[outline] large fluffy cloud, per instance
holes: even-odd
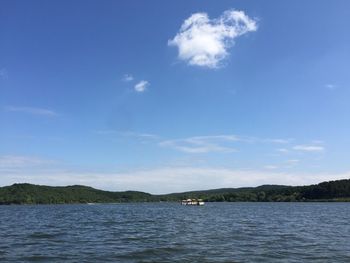
[[[195,13],[185,20],[176,36],[167,42],[171,46],[177,46],[179,53],[178,55],[181,60],[187,61],[190,65],[205,66],[203,67],[215,68],[219,66],[221,61],[229,55],[228,50],[234,42],[234,39],[249,32],[257,30],[257,25],[255,20],[248,17],[243,11],[227,10],[218,19],[210,19],[206,13]]]

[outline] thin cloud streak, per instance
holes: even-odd
[[[244,143],[251,143],[249,144],[259,143],[286,144],[290,143],[291,139],[262,139],[254,137],[244,136],[239,136],[232,134],[228,134],[224,135],[200,136],[196,136],[180,139],[176,139],[166,140],[159,142],[159,146],[164,147],[170,148],[187,153],[208,153],[213,152],[230,153],[238,151],[232,144],[239,142]]]
[[[45,159],[34,156],[12,155],[1,155],[0,158],[0,174],[1,176],[1,172],[7,171],[21,171],[21,170],[25,171],[28,169],[41,169],[58,163],[57,161],[53,160]]]
[[[273,170],[280,168],[279,167],[275,165],[266,165],[265,164],[264,169]]]
[[[28,114],[41,116],[52,117],[56,117],[60,115],[51,110],[42,108],[30,107],[19,107],[11,106],[7,106],[3,108],[5,109],[4,110],[8,112],[15,112]]]
[[[297,151],[310,152],[322,152],[326,149],[322,146],[308,145],[297,145],[292,148]]]
[[[103,135],[113,135],[118,136],[133,137],[143,139],[149,139],[156,140],[161,138],[158,135],[149,133],[143,133],[128,131],[109,130],[97,130],[92,132],[96,133],[94,134]]]
[[[187,153],[201,153],[218,152],[227,153],[236,151],[234,148],[221,145],[224,142],[229,142],[238,141],[238,138],[234,135],[219,135],[215,136],[199,136],[191,137],[183,139],[168,140],[162,141],[158,144],[162,147],[166,147],[170,148]]]

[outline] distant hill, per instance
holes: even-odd
[[[85,186],[77,185],[62,187],[57,187],[45,186],[28,184],[14,184],[13,185],[0,188],[0,204],[57,204],[80,203],[97,203],[120,202],[134,202],[149,201],[152,196],[150,194],[136,191],[114,192],[99,190]]]
[[[238,201],[265,202],[284,202],[307,201],[350,201],[350,180],[348,179],[334,181],[324,182],[316,185],[302,186],[267,185],[264,185],[256,187],[234,188],[228,188],[200,191],[196,191],[180,193],[175,193],[161,196],[161,199],[174,201],[176,200],[190,198],[200,198],[210,202],[234,202]]]
[[[0,204],[61,204],[84,203],[147,202],[172,201],[177,201],[189,198],[200,198],[207,202],[235,202],[239,201],[264,202],[289,202],[312,201],[350,201],[350,179],[325,182],[316,185],[304,186],[264,185],[256,187],[232,188],[227,188],[167,194],[163,195],[152,195],[148,193],[133,191],[115,192],[99,190],[86,186],[77,185],[62,187],[56,187],[27,184],[14,184],[10,186],[0,187]]]

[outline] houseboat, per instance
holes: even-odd
[[[184,205],[192,205],[201,206],[205,204],[203,200],[201,199],[185,199],[181,201],[181,204]]]

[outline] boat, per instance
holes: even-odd
[[[190,205],[201,206],[205,204],[203,200],[201,199],[185,199],[181,201],[181,204],[184,205]]]

